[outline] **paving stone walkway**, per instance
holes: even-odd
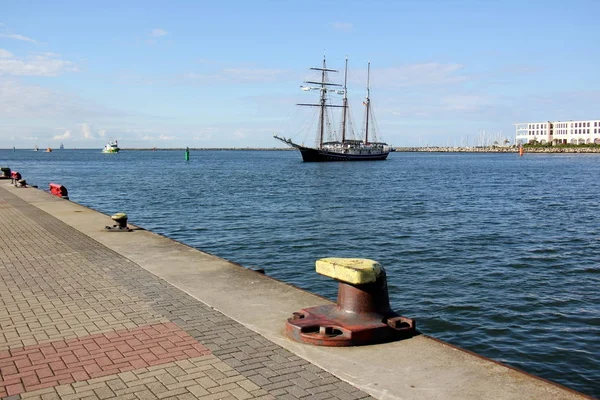
[[[364,399],[370,396],[266,339],[153,275],[134,263],[0,187],[0,399],[30,399],[253,399]]]

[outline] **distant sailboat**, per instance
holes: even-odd
[[[39,151],[39,149],[37,145],[35,145],[33,151],[37,151],[35,152]]]
[[[59,150],[64,150],[64,146],[63,143],[61,143],[59,148],[61,149]]]

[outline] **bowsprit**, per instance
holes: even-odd
[[[380,343],[411,337],[416,334],[416,324],[414,320],[399,315],[390,309],[385,269],[378,262],[368,259],[345,258],[326,258],[316,261],[316,272],[339,281],[337,303],[307,308],[293,313],[293,317],[288,319],[286,326],[286,335],[293,340],[304,343],[323,346],[350,346]]]

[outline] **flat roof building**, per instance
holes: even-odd
[[[515,124],[516,128],[516,144],[524,144],[531,143],[548,144],[550,143],[554,145],[563,144],[600,144],[600,119],[598,120],[558,121],[532,122]]]

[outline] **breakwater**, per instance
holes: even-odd
[[[454,153],[518,153],[519,149],[516,147],[395,147],[395,152],[405,152]],[[600,153],[600,147],[528,147],[524,149],[524,153],[544,153],[548,154],[553,153]]]
[[[446,153],[518,153],[519,149],[516,147],[437,147],[433,147],[395,147],[393,151],[402,152]],[[525,147],[525,153],[543,153],[547,154],[556,153],[600,153],[600,147]]]

